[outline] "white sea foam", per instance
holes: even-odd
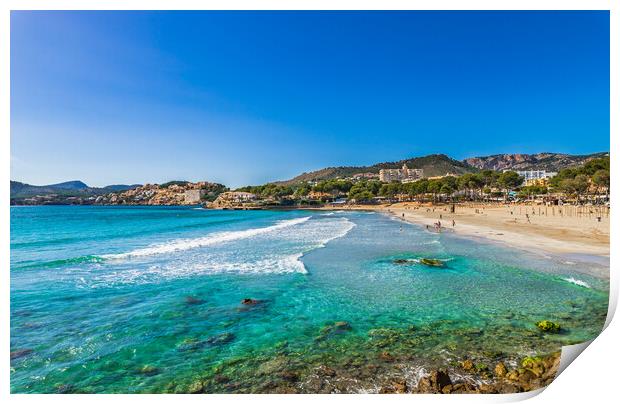
[[[308,273],[301,259],[307,253],[326,246],[330,241],[342,237],[355,227],[354,223],[344,217],[332,217],[316,220],[305,217],[281,222],[272,226],[235,232],[213,234],[199,239],[185,240],[177,240],[166,243],[112,256],[105,261],[105,265],[84,283],[80,283],[81,287],[104,287],[116,284],[157,282],[158,280],[202,275],[227,273],[250,274],[265,274]],[[139,257],[139,262],[128,261],[124,258]],[[208,246],[210,248],[194,248]]]
[[[299,218],[281,221],[274,225],[261,228],[255,228],[238,231],[226,232],[219,232],[203,237],[191,239],[178,239],[166,243],[158,244],[124,253],[102,255],[101,257],[107,259],[121,259],[171,253],[218,244],[249,238],[263,234],[276,231],[288,227],[300,224],[306,222],[311,216]]]
[[[572,277],[567,277],[569,278],[564,278],[562,279],[573,284],[587,288],[590,288],[590,285],[584,281],[577,279],[576,279]]]

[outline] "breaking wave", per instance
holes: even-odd
[[[355,224],[346,218],[324,218],[320,220],[309,220],[311,216],[279,222],[271,226],[231,232],[222,232],[195,239],[177,240],[131,251],[127,253],[107,255],[104,265],[88,274],[79,281],[79,286],[93,288],[110,286],[118,284],[158,282],[162,280],[200,275],[229,274],[286,274],[295,273],[306,274],[307,270],[302,261],[303,256],[319,248],[325,247],[330,241],[342,237],[355,227]]]
[[[590,288],[590,285],[584,281],[571,277],[567,277],[569,278],[561,278],[564,280],[575,285],[587,288]]]
[[[208,236],[191,239],[181,239],[134,250],[126,253],[101,255],[101,258],[108,259],[121,259],[171,253],[181,251],[223,243],[249,238],[306,222],[311,216],[307,217],[285,220],[271,226],[260,228],[254,228],[240,231],[224,232],[215,233]]]

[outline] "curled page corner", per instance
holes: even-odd
[[[563,346],[561,351],[560,362],[555,378],[557,378],[577,357],[595,340],[593,339],[581,343],[572,345]]]

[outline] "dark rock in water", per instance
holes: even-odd
[[[220,334],[210,337],[206,340],[206,344],[212,346],[217,345],[221,345],[226,344],[233,341],[235,339],[235,335],[231,333],[222,333],[224,334]]]
[[[75,390],[74,386],[70,384],[61,384],[56,386],[56,394],[68,394],[74,392]]]
[[[229,382],[230,382],[230,378],[224,375],[218,374],[214,376],[214,381],[219,384],[225,384]]]
[[[154,375],[160,372],[158,368],[151,365],[145,365],[140,369],[140,373],[141,373],[148,376]]]
[[[299,380],[299,376],[298,374],[294,372],[289,370],[285,370],[279,374],[281,378],[287,381],[294,382]]]
[[[348,322],[344,321],[337,321],[332,324],[328,324],[321,328],[320,335],[315,340],[321,340],[333,335],[341,334],[346,332],[352,330],[352,328]]]
[[[334,330],[339,331],[348,331],[352,329],[352,328],[348,322],[344,321],[337,321],[339,322],[335,322],[333,326]]]
[[[444,267],[445,265],[443,261],[437,259],[423,258],[422,258],[418,261],[422,264],[427,266],[436,267]]]
[[[332,377],[336,376],[336,371],[333,369],[327,366],[322,366],[318,368],[318,372],[320,375],[328,377]]]
[[[543,320],[543,321],[536,322],[535,325],[541,330],[545,332],[555,333],[559,332],[561,328],[560,324],[552,321],[547,320]]]
[[[204,303],[204,300],[201,299],[193,296],[186,296],[185,300],[186,304],[191,305],[199,305]]]
[[[443,392],[443,389],[452,384],[452,382],[446,370],[434,370],[428,376],[421,378],[416,389],[416,392],[423,393],[438,393]],[[450,388],[445,389],[450,391]]]
[[[380,353],[379,358],[380,359],[387,362],[392,362],[396,359],[389,353],[390,352],[384,351]]]
[[[190,384],[190,385],[187,390],[187,393],[194,394],[202,393],[204,389],[204,385],[202,381],[201,380],[197,380]]]
[[[388,385],[387,386],[383,386],[379,391],[380,395],[381,394],[400,393],[400,394],[408,392],[407,391],[407,385],[405,380],[403,379],[392,379],[394,380],[390,380]]]
[[[193,351],[204,348],[206,346],[217,346],[226,344],[234,340],[235,338],[234,334],[230,333],[224,333],[209,337],[205,340],[197,340],[187,339],[177,346],[177,350],[182,352],[185,351]]]
[[[442,389],[446,386],[452,384],[451,380],[446,370],[438,370],[436,371],[431,372],[430,379],[431,377],[431,383],[435,385],[440,389]]]
[[[395,259],[392,261],[394,264],[403,265],[410,264],[414,261],[407,259]]]
[[[34,351],[31,349],[21,349],[19,350],[11,351],[10,354],[10,359],[12,360],[16,359],[21,358],[28,355],[32,353]]]

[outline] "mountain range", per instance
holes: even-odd
[[[585,155],[572,155],[557,153],[520,154],[501,154],[482,157],[474,157],[465,159],[461,161],[453,159],[444,154],[434,154],[426,156],[406,159],[394,162],[379,163],[369,166],[349,166],[329,167],[310,172],[303,173],[291,179],[277,182],[278,184],[289,185],[299,182],[324,180],[338,178],[349,177],[356,174],[369,173],[379,173],[379,170],[387,168],[400,168],[404,163],[410,168],[424,169],[424,177],[442,176],[448,174],[462,174],[487,169],[500,171],[505,170],[544,170],[556,172],[564,168],[580,165],[592,159],[609,155],[608,151]]]
[[[535,169],[556,172],[564,168],[580,165],[594,158],[600,158],[609,155],[608,151],[585,155],[572,155],[556,153],[520,154],[501,154],[482,157],[475,157],[462,160],[466,164],[480,169],[501,170],[511,169],[512,170],[530,170]]]
[[[139,184],[131,185],[110,185],[102,188],[90,187],[82,181],[76,180],[54,184],[37,186],[16,181],[10,181],[10,198],[25,198],[37,195],[44,195],[55,194],[69,196],[83,196],[98,195],[128,190],[140,186]]]
[[[410,168],[424,169],[424,177],[442,176],[448,174],[462,174],[486,169],[495,170],[528,170],[537,169],[551,171],[558,171],[564,168],[581,165],[592,159],[608,156],[608,151],[585,155],[572,155],[557,153],[518,154],[500,154],[488,156],[467,158],[461,161],[452,158],[444,154],[435,154],[396,161],[379,163],[368,166],[349,166],[329,167],[310,172],[303,173],[291,179],[275,183],[283,185],[289,185],[301,182],[350,177],[356,174],[369,173],[378,174],[380,169],[391,168],[400,168],[404,163]],[[139,187],[139,184],[129,185],[120,184],[107,186],[101,188],[91,187],[81,181],[76,180],[55,184],[38,186],[10,180],[10,199],[28,198],[37,195],[47,195],[54,194],[66,197],[73,196],[93,196],[125,191]]]

